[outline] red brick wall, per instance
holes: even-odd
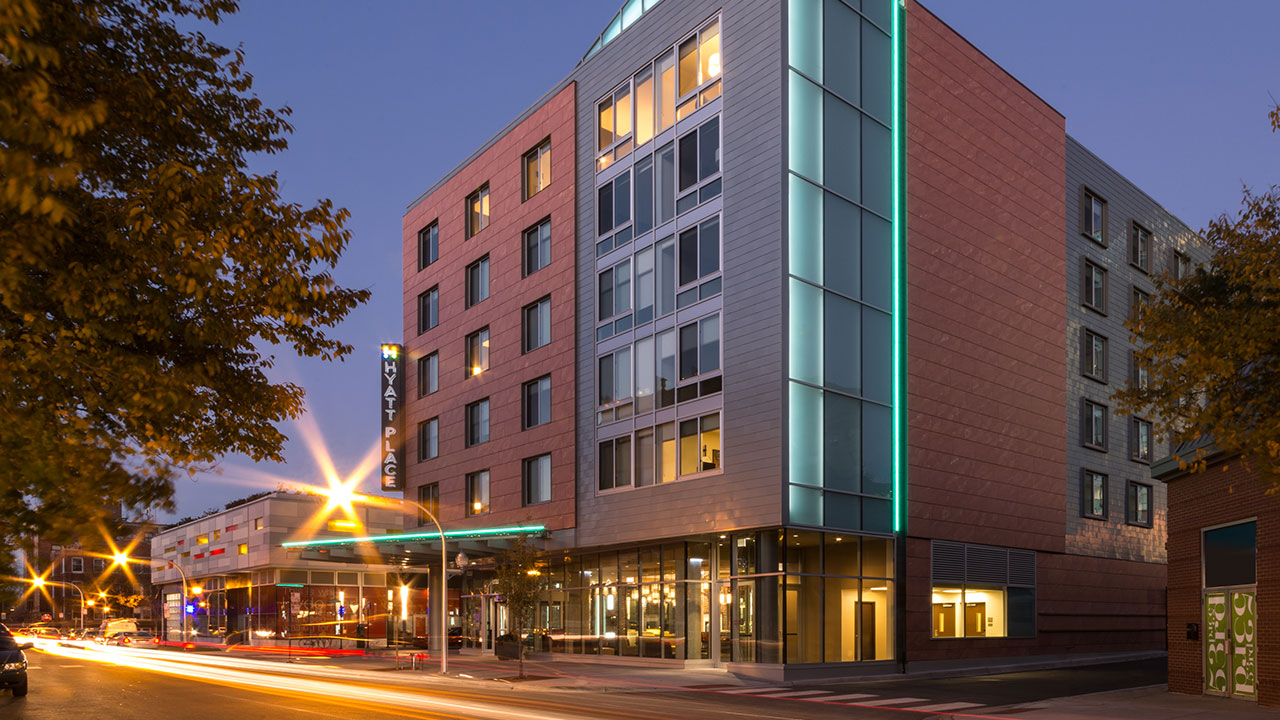
[[[575,85],[571,83],[405,214],[403,225],[404,313],[406,360],[408,486],[404,496],[416,500],[419,485],[440,483],[440,519],[449,527],[489,526],[529,521],[560,529],[574,526],[575,346]],[[547,425],[521,431],[522,383],[550,373],[552,381],[552,421]],[[552,454],[552,502],[523,508],[521,460],[547,452]],[[522,356],[522,307],[548,294],[552,301],[551,344]],[[547,188],[522,203],[522,155],[550,136],[553,178]],[[522,232],[549,215],[552,229],[550,266],[522,278]],[[464,302],[464,268],[487,253],[490,258],[490,297],[468,309]],[[489,469],[491,513],[473,518],[465,517],[465,474]],[[465,405],[485,397],[490,399],[490,442],[465,448]],[[490,371],[476,377],[466,377],[465,336],[487,325],[490,329]],[[487,182],[490,189],[490,226],[465,240],[465,197]],[[439,218],[439,260],[420,272],[417,268],[417,232]],[[438,326],[418,336],[417,295],[438,283],[440,293]],[[418,399],[417,359],[434,351],[439,351],[439,392]],[[439,416],[438,458],[418,463],[418,422]]]
[[[1246,469],[1239,458],[1211,464],[1203,474],[1187,475],[1171,480],[1168,486],[1168,615],[1169,689],[1174,692],[1201,694],[1204,689],[1201,539],[1201,529],[1257,517],[1257,536],[1258,548],[1256,609],[1257,685],[1259,705],[1280,707],[1280,495],[1267,493],[1267,485]],[[1201,640],[1188,640],[1186,634],[1187,623],[1199,623]]]

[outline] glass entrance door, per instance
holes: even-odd
[[[1204,597],[1205,687],[1207,693],[1250,699],[1256,699],[1256,594],[1253,588],[1239,590],[1207,592]]]

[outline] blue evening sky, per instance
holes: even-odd
[[[570,71],[620,6],[621,0],[561,0],[538,3],[484,0],[448,1],[242,0],[242,12],[205,34],[228,46],[243,43],[256,91],[269,106],[291,105],[296,130],[287,153],[254,161],[256,172],[279,171],[286,199],[307,204],[323,196],[350,210],[353,238],[335,276],[345,285],[371,288],[373,297],[334,332],[358,350],[344,363],[327,364],[279,353],[274,377],[303,384],[317,442],[304,440],[304,427],[289,423],[286,464],[255,464],[243,458],[228,457],[217,471],[177,483],[178,516],[193,514],[284,480],[323,483],[311,445],[323,445],[341,475],[353,471],[377,440],[377,346],[401,336],[401,216],[407,204]],[[1269,132],[1266,114],[1280,88],[1279,2],[1250,0],[1206,4],[1201,0],[1077,0],[1071,3],[1018,0],[934,0],[926,6],[1067,117],[1067,131],[1194,228],[1239,206],[1241,183],[1260,187],[1280,180],[1280,136]],[[375,475],[363,487],[376,490]]]

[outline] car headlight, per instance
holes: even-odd
[[[2,666],[4,671],[22,670],[27,668],[27,663],[24,659],[23,661],[6,663]]]

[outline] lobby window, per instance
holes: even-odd
[[[551,141],[547,139],[523,156],[524,177],[524,199],[528,200],[549,185],[551,181]]]
[[[467,405],[465,409],[466,431],[466,445],[470,447],[487,442],[490,438],[489,425],[490,401],[486,398]]]
[[[438,286],[434,286],[418,296],[418,313],[419,317],[418,330],[419,334],[438,326],[439,293]]]
[[[438,418],[432,418],[418,423],[419,457],[419,461],[426,461],[438,457]]]
[[[1134,221],[1131,225],[1130,242],[1130,262],[1136,267],[1145,272],[1149,273],[1152,250],[1152,236],[1151,232]]]
[[[486,184],[467,197],[466,204],[467,217],[466,234],[468,239],[480,232],[490,224],[490,209],[489,186]]]
[[[1149,388],[1149,370],[1145,362],[1143,362],[1137,351],[1131,351],[1130,362],[1131,373],[1130,374],[1130,386],[1136,389],[1144,390]]]
[[[627,169],[612,180],[597,188],[597,209],[598,235],[602,237],[622,227],[630,222],[632,197],[631,190],[631,170]],[[628,237],[623,240],[614,239],[611,246],[618,246],[630,241]]]
[[[1139,311],[1143,305],[1149,301],[1149,294],[1140,289],[1135,286],[1131,290],[1130,319],[1136,318]]]
[[[435,262],[438,258],[438,222],[434,221],[426,227],[420,230],[418,234],[418,267],[419,271]]]
[[[679,138],[678,145],[678,192],[684,193],[719,173],[720,169],[720,118],[716,116],[704,123],[697,129],[689,132]],[[722,183],[717,179],[703,185],[700,190],[695,190],[678,198],[676,202],[676,214],[683,214],[700,204],[720,195]]]
[[[1083,306],[1105,315],[1107,304],[1107,271],[1100,265],[1090,260],[1084,259],[1083,266],[1081,295]]]
[[[1108,343],[1107,338],[1084,328],[1082,332],[1082,374],[1090,378],[1104,383],[1108,381],[1107,367],[1108,363]]]
[[[1107,437],[1108,415],[1106,406],[1087,400],[1082,400],[1082,445],[1086,447],[1105,452],[1107,448]]]
[[[549,219],[543,221],[524,232],[523,274],[525,277],[549,265],[550,259],[551,224]]]
[[[1152,422],[1135,417],[1131,419],[1130,438],[1130,453],[1131,459],[1141,462],[1150,463],[1152,453]]]
[[[82,557],[71,557],[71,573],[79,574],[84,572],[84,561]]]
[[[470,473],[466,476],[466,507],[468,516],[486,515],[490,510],[490,499],[489,488],[490,474],[488,470],[483,470],[478,472]]]
[[[417,502],[428,510],[434,516],[439,520],[439,487],[438,483],[430,483],[418,487],[418,498]],[[429,516],[420,509],[418,510],[418,525],[422,526],[430,524],[434,524]]]
[[[1146,484],[1129,481],[1127,487],[1126,512],[1126,522],[1131,525],[1146,527],[1152,527],[1151,503],[1152,497],[1152,487]]]
[[[598,444],[598,484],[599,490],[604,491],[631,486],[631,437],[627,435],[618,438],[604,441]]]
[[[703,417],[679,421],[679,467],[681,476],[719,469],[721,464],[720,417],[719,413],[712,413]]]
[[[597,382],[599,407],[598,423],[602,424],[632,416],[631,347],[625,347],[599,358]]]
[[[523,320],[523,352],[527,353],[549,344],[551,329],[551,306],[549,297],[545,297],[525,307],[522,312]]]
[[[525,507],[550,501],[551,497],[551,456],[550,453],[524,459],[522,472],[524,493],[523,498]]]
[[[1032,637],[1035,633],[1035,613],[1036,557],[1035,552],[980,545],[933,541],[932,546],[932,638]]]
[[[490,263],[487,255],[467,266],[465,277],[465,287],[466,307],[469,308],[481,302],[489,297]]]
[[[418,359],[418,392],[420,398],[438,391],[438,367],[439,359],[438,352],[433,352]]]
[[[523,384],[523,429],[528,429],[549,423],[551,419],[551,377],[547,375]]]
[[[598,320],[603,321],[611,318],[629,313],[631,309],[631,260],[622,261],[600,273],[598,277]]]
[[[465,340],[467,359],[466,377],[472,377],[480,374],[488,370],[490,366],[489,337],[489,328],[485,327],[468,335]]]
[[[1105,228],[1107,216],[1106,202],[1097,195],[1087,189],[1082,191],[1082,217],[1081,222],[1082,234],[1101,245],[1106,246]]]
[[[1180,281],[1185,279],[1191,275],[1191,261],[1189,256],[1181,252],[1175,250],[1173,253],[1173,263],[1172,270],[1175,281]]]
[[[1091,470],[1085,469],[1082,473],[1082,484],[1081,513],[1084,518],[1103,519],[1107,518],[1108,498],[1108,475]]]

